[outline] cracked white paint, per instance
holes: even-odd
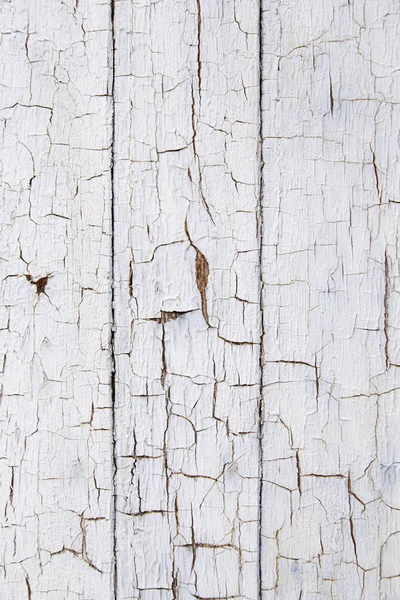
[[[115,84],[116,120],[115,172],[116,364],[116,557],[118,599],[258,598],[259,467],[258,410],[260,375],[259,242],[257,234],[259,163],[259,48],[257,2],[250,0],[240,7],[232,1],[209,2],[190,0],[182,2],[115,2],[116,58]]]
[[[262,258],[264,344],[263,369],[264,394],[262,528],[262,596],[264,600],[331,600],[397,600],[400,596],[400,542],[399,403],[400,398],[399,323],[399,126],[400,122],[399,43],[400,16],[398,2],[366,0],[288,3],[274,0],[264,4],[262,29],[263,67],[263,247]]]
[[[0,4],[0,156],[1,210],[0,263],[0,600],[397,600],[400,596],[400,445],[398,441],[400,372],[399,240],[400,12],[395,0],[332,0],[293,2],[246,0],[3,0]]]
[[[4,353],[0,413],[0,599],[5,600],[73,600],[111,597],[112,547],[112,495],[110,361],[110,167],[109,78],[109,6],[96,0],[81,0],[78,6],[71,2],[26,0],[0,3],[0,121],[1,230],[0,243],[1,299],[0,350]]]

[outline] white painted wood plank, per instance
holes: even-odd
[[[258,424],[260,329],[258,223],[259,133],[258,2],[187,0],[182,2],[116,1],[115,23],[116,57],[115,220],[116,330],[117,586],[119,599],[258,598],[259,458]]]
[[[399,65],[399,3],[368,0],[285,3],[275,0],[264,3],[263,20],[263,216],[264,392],[263,491],[262,527],[263,535],[262,583],[264,600],[331,600],[395,600],[400,597],[399,426],[400,349],[399,342],[399,148],[398,139],[400,110]]]
[[[0,597],[5,600],[106,600],[112,597],[112,481],[110,367],[109,345],[110,329],[110,136],[111,132],[109,84],[110,5],[99,0],[26,0],[0,3],[1,38],[0,43],[1,210],[0,265],[2,394],[0,408]]]

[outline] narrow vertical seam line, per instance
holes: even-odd
[[[263,171],[264,167],[263,146],[263,114],[262,110],[263,88],[263,60],[262,56],[263,40],[263,0],[259,0],[259,91],[259,195],[258,218],[259,254],[259,266],[260,270],[259,275],[259,300],[261,324],[260,331],[260,343],[259,366],[260,370],[259,391],[259,400],[258,413],[259,429],[258,433],[259,439],[259,505],[258,556],[258,568],[259,600],[262,600],[262,553],[263,549],[262,536],[262,517],[263,483],[264,472],[263,463],[263,438],[264,408],[263,391],[264,387],[263,364],[265,331],[264,330],[264,310],[263,287],[263,237],[264,233],[263,210]]]
[[[111,138],[110,165],[111,187],[111,288],[111,320],[110,343],[110,357],[111,415],[112,441],[112,505],[111,509],[112,513],[111,517],[112,521],[112,591],[114,600],[117,600],[117,578],[116,535],[116,475],[117,471],[116,456],[115,406],[116,402],[116,373],[115,340],[116,325],[115,320],[115,195],[115,179],[114,175],[115,157],[115,47],[115,0],[110,0],[111,40]]]

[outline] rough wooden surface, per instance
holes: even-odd
[[[117,2],[115,15],[116,37],[116,145],[115,149],[116,175],[115,261],[116,275],[116,493],[117,584],[120,598],[258,598],[258,496],[259,476],[258,403],[260,384],[259,246],[257,224],[259,165],[258,151],[259,117],[258,23],[256,2],[250,0],[235,10],[235,2]]]
[[[0,261],[1,277],[1,342],[3,382],[0,409],[0,598],[7,600],[45,600],[110,598],[113,560],[110,362],[110,201],[111,197],[110,150],[109,41],[110,6],[95,0],[63,3],[56,0],[0,2],[1,41],[0,45],[1,211]]]
[[[395,0],[306,0],[299,2],[244,0],[3,0],[0,4],[0,182],[1,186],[0,305],[0,599],[14,600],[397,600],[400,596],[400,473],[399,416],[400,363],[399,250],[400,10]]]
[[[400,597],[400,500],[399,389],[400,385],[399,306],[399,164],[400,86],[399,5],[393,1],[316,2],[309,0],[299,3],[265,2],[262,25],[263,69],[263,252],[262,256],[264,341],[263,372],[264,393],[262,527],[262,586],[264,599],[343,600],[395,600]]]

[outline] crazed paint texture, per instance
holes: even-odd
[[[399,442],[400,372],[399,217],[400,205],[399,134],[400,120],[400,15],[398,2],[366,0],[286,3],[273,0],[265,2],[262,21],[263,240],[262,262],[264,343],[263,380],[262,586],[264,600],[379,600],[400,599],[400,446]]]
[[[0,4],[0,298],[0,599],[7,600],[394,600],[400,599],[400,359],[399,250],[400,10],[395,0],[305,0],[301,2],[242,0],[3,0]]]
[[[25,0],[13,2],[0,1],[0,173],[1,183],[0,288],[0,341],[2,381],[0,408],[0,599],[5,600],[111,599],[113,562],[113,496],[111,452],[112,424],[110,381],[110,204],[111,200],[110,155],[111,126],[110,119],[110,6],[99,1],[62,2],[57,0]]]
[[[115,311],[116,404],[115,408],[116,456],[116,579],[119,599],[258,598],[260,452],[259,447],[260,349],[261,340],[259,222],[259,24],[256,1],[251,0],[240,6],[232,2],[116,2],[115,13]]]

